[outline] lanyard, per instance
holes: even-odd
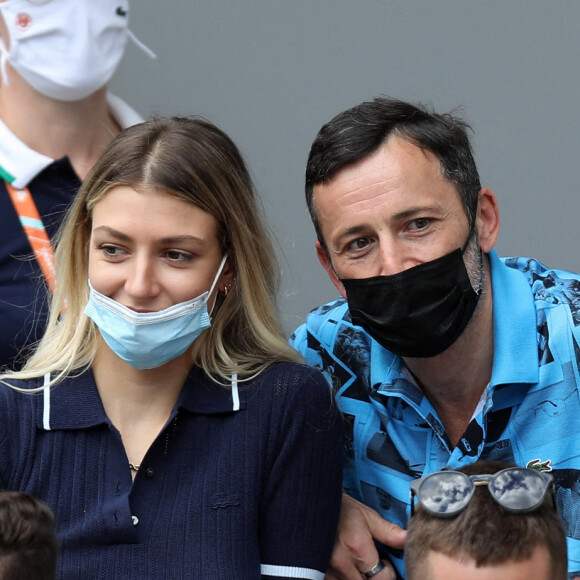
[[[6,187],[19,218],[21,224],[35,255],[41,269],[52,292],[54,292],[55,286],[55,265],[53,249],[49,238],[47,234],[35,203],[31,194],[28,188],[20,189],[16,189],[6,182]]]

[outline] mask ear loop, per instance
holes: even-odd
[[[225,254],[222,259],[213,282],[208,293],[208,300],[216,286],[218,280],[222,272],[226,261],[229,255]],[[210,317],[212,315],[215,305],[216,301],[215,299],[209,312]]]
[[[141,41],[135,35],[131,30],[127,28],[126,31],[128,38],[140,49],[148,56],[152,59],[156,59],[157,58],[155,53]]]
[[[7,73],[6,64],[8,59],[9,53],[2,38],[0,38],[0,70],[2,85],[7,86],[9,85],[9,81]]]

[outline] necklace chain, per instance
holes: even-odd
[[[129,462],[129,466],[130,470],[136,472],[140,469],[141,465],[140,464],[136,464],[132,462]]]

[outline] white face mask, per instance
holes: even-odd
[[[128,38],[134,38],[128,30],[128,0],[7,0],[0,4],[0,12],[4,19],[9,35],[9,51],[4,41],[0,38],[0,64],[2,68],[2,82],[7,85],[6,62],[10,64],[30,86],[45,96],[62,101],[73,101],[86,98],[108,83],[121,60]]]

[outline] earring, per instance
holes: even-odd
[[[233,284],[233,281],[230,281],[229,283],[224,286],[224,291],[223,289],[224,297],[227,297],[228,293],[231,288]]]

